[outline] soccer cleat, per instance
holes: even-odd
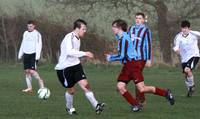
[[[195,90],[195,86],[194,85],[190,87],[189,86],[188,94],[187,92],[187,97],[192,97],[192,93],[193,94]]]
[[[98,103],[96,107],[96,111],[95,109],[96,113],[96,114],[100,114],[104,109],[105,103]]]
[[[170,90],[169,89],[167,90],[166,99],[168,100],[170,104],[170,105],[174,105],[174,103],[175,101],[173,96]]]
[[[67,111],[69,115],[77,115],[78,114],[75,109],[76,108],[72,108],[70,109],[66,108],[66,112]]]
[[[30,88],[26,88],[28,89],[23,89],[22,92],[28,93],[32,93],[34,91]]]
[[[132,107],[132,111],[134,112],[138,112],[142,110],[142,105],[135,105],[133,106]]]

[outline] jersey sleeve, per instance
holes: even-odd
[[[152,34],[150,30],[148,29],[146,33],[146,34],[145,38],[146,36],[145,41],[145,48],[146,52],[145,50],[146,54],[147,60],[151,60],[152,58]]]
[[[114,54],[110,55],[110,59],[108,60],[113,61],[122,61],[125,57],[125,52],[128,48],[128,41],[125,39],[124,39],[120,42],[123,42],[121,44],[121,48],[120,46],[121,50],[120,48],[118,54]]]
[[[180,49],[179,48],[180,41],[178,39],[179,34],[175,36],[177,37],[174,38],[174,45],[173,49],[175,52]]]
[[[72,42],[72,36],[69,35],[64,38],[64,39],[66,47],[65,51],[66,49],[66,54],[70,56],[78,57],[82,57],[86,55],[87,54],[83,51],[79,51],[75,49],[74,48]]]
[[[190,31],[190,33],[194,35],[199,39],[200,39],[200,32],[198,31]]]
[[[40,33],[38,31],[36,38],[37,38],[36,41],[36,58],[34,59],[39,60],[40,59],[42,47],[42,37]]]
[[[23,54],[24,41],[25,36],[25,32],[24,32],[21,45],[19,51],[18,55],[18,59],[21,59],[24,53]]]

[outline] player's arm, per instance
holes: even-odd
[[[18,59],[21,59],[24,53],[23,54],[24,41],[25,37],[25,33],[24,32],[22,42],[20,47],[18,55]]]
[[[87,51],[87,53],[83,51],[79,51],[73,48],[72,41],[72,39],[70,35],[66,35],[68,36],[65,36],[64,41],[64,43],[66,47],[65,51],[66,49],[66,54],[70,56],[78,57],[89,56],[93,53],[88,53]]]
[[[40,58],[42,47],[42,38],[40,33],[38,33],[36,37],[37,38],[36,43],[36,58],[34,59],[39,60]]]
[[[179,34],[177,35],[176,36],[174,40],[174,45],[173,49],[175,53],[179,55],[180,53],[179,46],[180,42],[178,38]]]
[[[122,39],[121,43],[122,41],[122,46],[120,47],[121,49],[120,48],[118,54],[112,54],[107,56],[107,60],[110,61],[120,61],[125,58],[125,50],[129,49],[128,48],[128,41],[124,39]]]
[[[145,66],[150,67],[151,66],[152,58],[152,34],[150,30],[148,29],[146,33],[146,34],[145,38],[146,36],[145,41],[145,49],[147,60]]]
[[[194,31],[190,30],[190,33],[194,35],[200,39],[200,32],[198,31]]]

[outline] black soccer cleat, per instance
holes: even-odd
[[[98,103],[96,107],[96,111],[95,109],[96,113],[96,114],[100,114],[104,109],[105,103]]]
[[[132,106],[132,110],[133,112],[137,112],[141,111],[143,106],[141,105],[134,105],[136,106]]]
[[[72,108],[70,109],[66,108],[67,113],[70,115],[78,115],[78,114],[75,109],[76,108]]]
[[[193,94],[195,90],[195,85],[194,85],[190,87],[189,86],[188,94],[187,92],[187,97],[192,97]]]
[[[167,90],[166,99],[169,101],[170,105],[174,105],[175,101],[171,91],[169,89]]]

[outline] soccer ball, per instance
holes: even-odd
[[[50,90],[48,88],[44,87],[45,88],[40,88],[37,93],[38,94],[38,98],[46,100],[47,99],[50,97]]]

